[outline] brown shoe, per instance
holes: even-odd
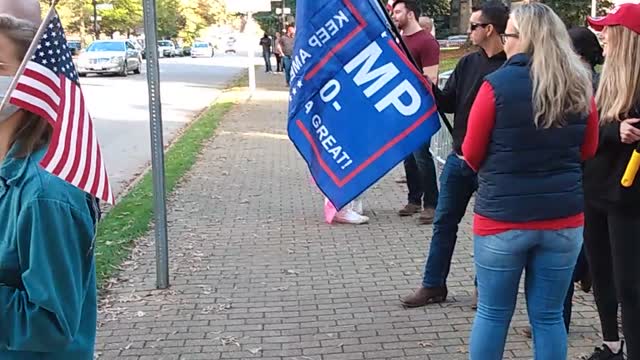
[[[397,183],[402,184],[408,183],[407,182],[406,176],[403,176],[398,178],[394,181]]]
[[[401,300],[402,305],[409,308],[421,307],[429,304],[440,303],[446,301],[447,293],[447,287],[435,288],[427,288],[420,286],[413,294],[406,297]]]
[[[522,330],[522,335],[526,337],[527,338],[531,339],[532,337],[532,332],[530,327],[528,327]]]
[[[409,216],[411,216],[415,214],[420,212],[422,209],[422,207],[418,205],[408,203],[403,209],[399,210],[398,215],[402,217]]]
[[[474,287],[474,292],[472,298],[471,309],[473,310],[477,310],[478,298],[478,292],[477,287]]]
[[[431,207],[428,207],[423,210],[420,215],[418,220],[420,225],[426,225],[433,224],[434,219],[435,215],[435,209]]]

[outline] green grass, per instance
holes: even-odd
[[[106,215],[98,227],[96,250],[96,262],[99,287],[117,271],[124,260],[128,257],[134,241],[149,232],[153,217],[153,188],[151,172],[148,172]],[[194,165],[206,141],[212,137],[221,119],[240,98],[237,93],[223,93],[215,103],[192,123],[165,153],[166,194],[171,194],[180,180]],[[239,84],[247,77],[241,77],[233,83],[232,87]]]
[[[452,58],[450,59],[442,60],[440,63],[439,67],[439,71],[442,73],[454,69],[459,60],[459,58]]]

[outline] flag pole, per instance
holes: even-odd
[[[411,62],[422,75],[423,69],[420,68],[415,60],[411,54],[408,47],[404,41],[398,29],[395,25],[391,17],[385,8],[384,0],[377,0],[378,5],[380,5],[382,12],[390,26],[390,29],[393,33],[398,43],[405,54]],[[451,135],[453,135],[453,128],[451,124],[448,120],[446,116],[442,111],[438,109],[438,112],[445,126]]]
[[[0,104],[0,111],[4,108],[13,91],[14,91],[16,87],[20,77],[23,73],[27,65],[31,59],[37,49],[40,39],[46,30],[47,25],[55,13],[55,6],[58,2],[57,0],[53,0],[52,5],[48,11],[45,17],[42,21],[27,52],[26,53],[23,60],[18,69],[5,95]]]

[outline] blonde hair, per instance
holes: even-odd
[[[13,135],[13,142],[21,146],[16,154],[17,157],[24,157],[48,143],[53,132],[51,125],[44,119],[37,115],[25,111],[25,117]],[[28,21],[19,19],[9,15],[0,15],[0,34],[4,35],[15,45],[16,49],[14,56],[22,63],[37,32],[37,27],[32,23]]]
[[[566,117],[570,114],[589,115],[591,108],[591,99],[593,95],[592,74],[573,49],[569,35],[563,22],[547,5],[532,2],[528,4],[524,4],[515,9],[512,14],[512,22],[518,33],[523,49],[531,58],[531,74],[533,85],[533,93],[532,97],[535,123],[538,128],[560,127],[566,125]]]
[[[640,35],[622,26],[606,27],[608,42],[604,65],[596,95],[596,99],[601,117],[601,123],[621,121],[628,117],[633,108],[640,103],[640,59]]]

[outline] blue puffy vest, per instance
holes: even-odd
[[[588,116],[579,115],[567,116],[567,125],[561,128],[537,129],[534,122],[532,99],[533,87],[530,74],[529,57],[523,54],[517,54],[507,61],[503,67],[485,78],[492,86],[495,94],[496,108],[496,117],[486,157],[478,175],[479,185],[475,205],[475,213],[497,221],[514,222],[525,222],[556,219],[577,215],[583,212],[583,199],[581,157],[581,146],[584,141]]]

